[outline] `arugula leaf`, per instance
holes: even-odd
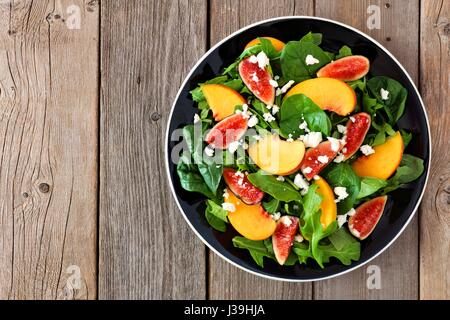
[[[331,61],[330,57],[317,45],[315,43],[308,41],[290,41],[285,46],[281,54],[281,68],[284,79],[294,80],[296,82],[300,82],[313,77],[320,68]],[[319,63],[312,65],[306,65],[305,58],[310,54],[320,61]]]
[[[360,242],[350,235],[348,231],[344,228],[340,228],[328,237],[330,244],[324,245],[319,245],[317,251],[320,252],[321,261],[325,263],[329,262],[330,258],[334,257],[338,259],[345,265],[350,265],[352,260],[357,261],[360,257]]]
[[[345,163],[340,163],[328,169],[325,174],[325,178],[332,187],[332,188],[340,186],[345,187],[348,194],[348,197],[338,203],[338,211],[341,215],[347,212],[353,207],[361,188],[361,181],[349,164]]]
[[[382,194],[386,194],[398,188],[419,178],[422,174],[424,170],[424,165],[423,160],[419,158],[412,155],[407,154],[403,154],[403,156],[399,167],[398,167],[394,176],[388,180],[388,185],[383,189]]]
[[[325,112],[321,109],[309,98],[302,94],[296,94],[286,98],[283,103],[280,109],[280,125],[281,133],[287,137],[290,133],[294,138],[298,138],[302,134],[304,134],[304,130],[298,128],[303,121],[303,117],[311,131],[321,132],[326,136],[330,136],[331,126],[331,121]]]
[[[373,118],[377,111],[377,110],[382,109],[384,108],[383,104],[379,103],[378,103],[377,99],[373,98],[366,92],[364,92],[362,98],[362,103],[363,111],[369,113]]]
[[[273,198],[271,200],[267,202],[263,202],[263,204],[262,204],[264,208],[268,213],[272,214],[276,212],[277,212],[278,209],[280,204],[280,200]]]
[[[357,199],[361,199],[368,196],[373,194],[379,190],[387,186],[388,184],[386,180],[381,179],[373,177],[363,177],[361,181],[361,188],[357,197]]]
[[[308,243],[304,242],[301,243],[295,242],[294,243],[292,250],[298,257],[298,260],[300,264],[306,264],[308,259],[310,258],[314,259]]]
[[[232,240],[234,247],[242,249],[247,249],[250,253],[255,262],[261,267],[264,267],[263,262],[263,257],[273,258],[273,254],[269,252],[266,246],[263,241],[258,241],[250,240],[239,236],[235,236]]]
[[[279,181],[275,177],[264,172],[260,170],[260,171],[248,175],[247,177],[252,184],[261,190],[267,193],[276,199],[282,201],[287,202],[296,201],[301,201],[302,198],[299,192],[296,190],[289,184],[285,182]]]
[[[407,97],[407,90],[397,81],[388,77],[384,76],[378,76],[370,79],[367,83],[367,87],[369,92],[377,99],[378,103],[382,104],[387,115],[389,120],[389,124],[394,125],[400,118],[403,114],[405,108],[405,104]],[[387,90],[389,93],[387,101],[381,98],[381,89]]]
[[[335,58],[336,60],[345,57],[350,56],[352,55],[352,51],[348,46],[344,45],[345,46],[342,46]]]
[[[351,88],[355,90],[358,89],[361,93],[365,94],[364,93],[366,89],[366,79],[364,76],[364,78],[353,81],[347,82],[347,83]]]
[[[386,139],[386,134],[390,136],[393,136],[397,133],[393,129],[390,124],[386,123],[379,125],[374,121],[372,121],[372,126],[378,131],[372,144],[372,146],[376,146],[385,143]]]

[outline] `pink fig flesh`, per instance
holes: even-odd
[[[362,144],[369,129],[371,125],[371,118],[369,114],[362,112],[352,116],[350,120],[348,121],[346,126],[345,145],[342,152],[344,156],[344,160],[349,159],[352,155],[356,153]]]
[[[235,114],[224,119],[215,125],[206,136],[205,140],[208,144],[214,148],[221,149],[227,149],[231,143],[238,141],[242,138],[246,131],[248,126],[248,120],[241,114]]]
[[[299,218],[287,215],[282,217],[278,220],[276,228],[272,238],[273,249],[275,254],[276,259],[280,265],[283,265],[286,261],[291,251],[295,236],[298,232],[299,228]]]
[[[239,73],[244,83],[248,88],[256,97],[267,105],[273,105],[275,98],[275,88],[271,85],[270,81],[272,78],[267,68],[263,69],[259,67],[258,63],[252,63],[248,57],[240,62],[239,67]]]
[[[350,232],[358,239],[363,240],[367,238],[372,232],[375,228],[379,221],[384,211],[385,206],[387,201],[387,196],[382,196],[370,200],[364,203],[357,208],[355,214],[351,216],[348,223]]]
[[[332,78],[344,81],[352,81],[357,80],[365,76],[368,72],[370,68],[370,62],[366,57],[358,55],[354,55],[339,59],[328,64],[321,68],[317,73],[317,77],[325,77]]]
[[[252,184],[244,173],[239,172],[234,169],[230,168],[224,168],[223,172],[223,176],[226,183],[230,190],[239,198],[245,203],[249,205],[252,205],[260,203],[265,193],[259,189]]]
[[[319,174],[336,156],[342,148],[341,142],[338,149],[333,150],[331,141],[326,141],[321,143],[317,147],[308,149],[304,156],[303,161],[301,166],[301,170],[304,176],[310,181],[314,176]]]

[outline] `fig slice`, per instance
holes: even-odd
[[[273,105],[275,97],[275,88],[271,85],[270,81],[272,78],[267,68],[263,69],[260,68],[257,62],[255,63],[251,62],[250,57],[241,61],[239,65],[239,73],[244,83],[248,88],[256,97],[267,105]]]
[[[215,125],[208,133],[205,138],[205,140],[208,144],[214,148],[221,149],[227,149],[231,143],[238,141],[242,138],[246,131],[248,126],[248,120],[242,113],[232,115],[224,119]]]
[[[362,144],[369,129],[371,125],[371,118],[369,114],[363,112],[353,115],[347,123],[346,127],[345,142],[346,142],[342,152],[344,156],[344,160],[348,159],[356,153]]]
[[[331,141],[327,141],[320,143],[317,147],[308,149],[305,154],[301,167],[301,170],[304,176],[309,180],[320,173],[337,155],[341,150],[343,146],[340,141],[337,147],[333,145]]]
[[[275,231],[272,236],[272,240],[273,248],[276,259],[280,265],[283,265],[286,261],[290,253],[294,240],[295,236],[299,229],[299,218],[287,215],[280,218],[277,223]]]
[[[357,208],[354,215],[349,218],[348,224],[350,232],[358,239],[363,240],[367,238],[372,232],[376,226],[383,213],[387,200],[387,196],[381,196],[370,200],[364,203]]]
[[[320,69],[317,73],[317,77],[321,78],[324,77],[332,78],[344,81],[352,81],[357,80],[365,76],[368,72],[370,68],[370,64],[369,60],[365,57],[360,55],[353,55],[336,60],[326,65]]]
[[[246,204],[251,205],[260,203],[265,193],[259,189],[252,184],[244,173],[241,173],[231,168],[224,168],[223,175],[225,182],[231,191]]]

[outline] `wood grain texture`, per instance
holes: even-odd
[[[403,0],[380,1],[342,0],[335,1],[327,0],[316,0],[316,15],[333,19],[346,23],[359,29],[376,39],[395,55],[407,70],[417,85],[418,73],[419,1]],[[368,289],[366,283],[368,276],[367,265],[350,273],[331,280],[314,283],[314,299],[418,299],[418,222],[417,215],[392,246],[369,264],[379,266],[381,273],[381,289]],[[367,18],[371,15],[367,12],[369,5],[377,5],[381,10],[381,28],[370,30],[367,25]]]
[[[0,299],[96,299],[97,240],[96,235],[97,191],[98,79],[98,35],[99,13],[95,1],[88,4],[80,0],[64,1],[0,1],[0,257]],[[67,28],[66,22],[75,17],[75,13],[81,20],[81,29],[76,30]]]
[[[250,274],[237,268],[226,262],[212,252],[210,253],[209,284],[209,298],[214,299],[311,299],[312,295],[312,285],[309,283],[287,283],[264,279]],[[313,1],[265,1],[255,0],[247,1],[229,0],[225,1],[219,0],[211,0],[210,39],[211,44],[216,43],[226,36],[242,27],[257,21],[273,17],[288,15],[313,15]]]
[[[168,186],[164,161],[164,149],[165,129],[172,102],[185,75],[205,50],[206,44],[207,4],[205,0],[153,1],[102,1],[101,111],[100,216],[99,297],[105,299],[205,299],[205,248],[185,223],[175,204]]]
[[[420,214],[420,299],[450,299],[450,277],[448,267],[450,263],[450,156],[449,150],[450,132],[449,96],[450,92],[450,45],[449,41],[450,27],[450,2],[443,0],[422,1],[421,34],[421,66],[420,70],[421,84],[421,90],[428,113],[431,125],[433,154],[430,175],[427,190],[423,199]]]

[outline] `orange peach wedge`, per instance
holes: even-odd
[[[317,192],[323,197],[321,204],[321,211],[322,211],[320,219],[322,226],[324,230],[334,221],[336,220],[337,214],[337,205],[336,205],[333,191],[327,182],[323,178],[319,177],[319,179],[313,182],[318,186]]]
[[[274,45],[275,50],[280,51],[284,48],[285,44],[285,43],[275,38],[271,37],[261,37],[268,40],[272,43],[273,47]],[[245,47],[245,49],[256,45],[260,43],[260,40],[257,38],[248,43]]]
[[[328,110],[343,116],[347,115],[354,111],[357,102],[355,93],[353,89],[343,81],[331,78],[314,78],[302,82],[293,87],[286,95],[286,97],[296,94],[303,94],[307,96],[323,110]]]
[[[388,179],[396,170],[400,164],[403,154],[404,146],[402,137],[399,131],[395,135],[387,139],[385,143],[374,147],[375,153],[368,156],[362,156],[355,160],[355,162],[351,165],[357,175],[362,177],[367,176],[383,179]]]
[[[302,141],[296,140],[292,142],[281,140],[279,136],[275,134],[267,134],[262,136],[260,140],[250,145],[248,152],[250,157],[257,166],[268,173],[276,175],[288,175],[296,171],[300,168],[305,152],[305,147]]]
[[[263,240],[269,238],[274,232],[276,227],[276,223],[260,204],[254,205],[248,205],[238,198],[229,190],[227,190],[227,196],[224,201],[233,205],[234,207],[234,211],[229,211],[228,216],[229,221],[236,231],[247,239],[254,240]]]
[[[235,90],[224,85],[218,84],[204,84],[201,88],[207,102],[209,106],[213,113],[213,116],[216,121],[219,121],[233,114],[236,106],[242,105],[246,103],[246,100]]]

